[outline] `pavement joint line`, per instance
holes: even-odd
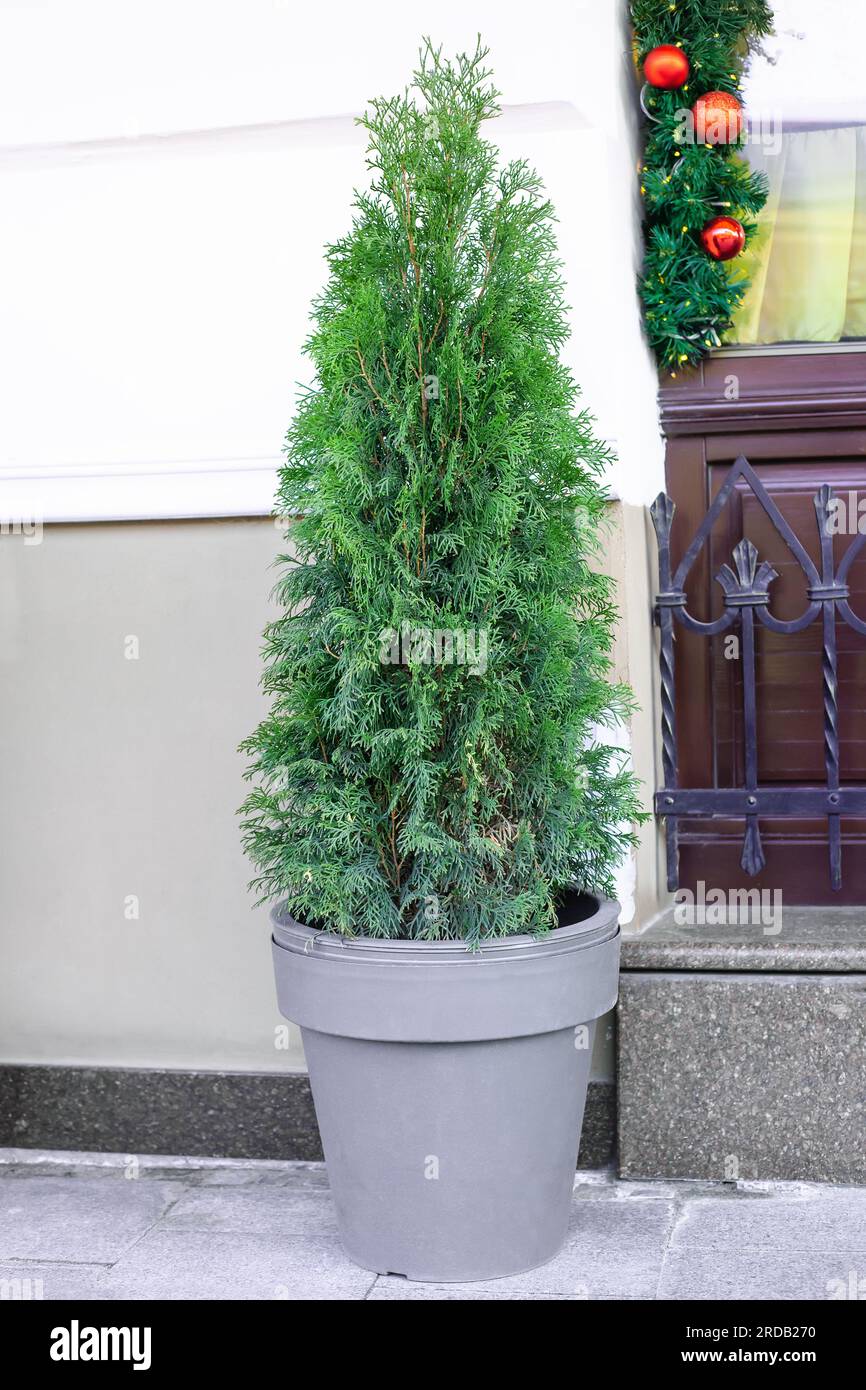
[[[10,1265],[14,1264],[33,1265],[55,1265],[59,1267],[67,1267],[76,1268],[87,1267],[97,1269],[111,1269],[114,1265],[110,1262],[101,1262],[82,1259],[78,1260],[59,1260],[48,1257],[24,1256],[9,1256],[2,1259],[0,1263]]]
[[[153,1222],[132,1241],[130,1245],[125,1248],[111,1264],[109,1268],[113,1269],[120,1261],[128,1256],[149,1234],[156,1229],[185,1193],[187,1189],[181,1188],[179,1194],[170,1201],[167,1206]]]
[[[806,1255],[823,1255],[851,1257],[863,1255],[866,1251],[866,1246],[820,1248],[777,1245],[772,1242],[760,1245],[737,1244],[733,1245],[696,1245],[684,1243],[669,1247],[671,1252],[682,1250],[702,1251],[724,1255],[732,1253],[765,1255],[769,1253],[783,1256]]]
[[[667,1231],[661,1247],[661,1255],[655,1289],[652,1300],[659,1301],[660,1290],[664,1276],[666,1263],[669,1251],[672,1247],[673,1236],[684,1214],[689,1197],[684,1193],[675,1191],[672,1201],[672,1209]]]
[[[113,1169],[126,1166],[131,1156],[137,1159],[141,1168],[166,1168],[182,1172],[211,1171],[224,1168],[236,1171],[292,1171],[319,1170],[326,1166],[319,1160],[298,1160],[248,1159],[219,1156],[192,1156],[161,1154],[140,1154],[128,1149],[121,1151],[81,1151],[30,1149],[0,1147],[0,1173],[5,1166],[23,1167],[45,1165],[60,1167],[91,1167],[95,1169]]]

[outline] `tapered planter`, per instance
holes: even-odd
[[[349,1257],[371,1270],[435,1282],[496,1278],[534,1267],[555,1256],[566,1235],[596,1019],[616,1002],[619,954],[618,904],[572,895],[561,911],[562,925],[543,939],[515,936],[470,951],[460,942],[425,943],[341,938],[302,926],[280,909],[273,910],[273,954],[280,1012],[300,1025],[341,1237]]]

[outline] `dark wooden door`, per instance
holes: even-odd
[[[675,564],[691,540],[738,455],[746,455],[769,494],[814,561],[819,562],[818,529],[813,497],[825,482],[845,501],[845,520],[852,525],[850,499],[866,501],[866,355],[853,354],[713,359],[698,376],[662,389],[662,408],[667,434],[667,489],[677,506],[671,539]],[[866,904],[866,820],[842,819],[842,890],[831,889],[825,820],[761,819],[766,865],[760,876],[748,877],[740,867],[743,821],[716,819],[680,821],[680,884],[694,889],[699,880],[709,886],[781,889],[787,904]],[[784,637],[757,626],[758,765],[760,785],[823,784],[824,760],[821,622]],[[742,668],[736,645],[723,636],[709,639],[678,628],[676,665],[680,785],[686,787],[734,787],[743,785]],[[741,483],[718,521],[688,580],[689,611],[705,621],[721,613],[721,590],[714,577],[741,538],[747,537],[780,574],[771,589],[773,614],[793,619],[807,607],[806,579],[746,482]],[[866,639],[838,619],[840,768],[842,782],[866,784]],[[866,618],[866,549],[850,574],[851,608]],[[841,533],[834,540],[837,562],[854,537]],[[729,400],[732,375],[736,378],[736,396]]]

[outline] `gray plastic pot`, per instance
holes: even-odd
[[[566,1236],[596,1019],[616,1002],[619,956],[618,903],[574,895],[560,926],[543,939],[508,937],[471,952],[459,943],[345,939],[300,925],[279,908],[273,910],[273,955],[281,1014],[300,1025],[341,1238],[349,1257],[367,1269],[435,1282],[491,1279],[535,1267],[554,1257]]]

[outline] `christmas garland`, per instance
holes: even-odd
[[[646,245],[641,290],[647,334],[660,366],[675,374],[678,367],[696,363],[720,343],[749,284],[747,277],[725,262],[734,261],[756,229],[754,219],[766,201],[766,182],[736,151],[746,138],[739,89],[746,59],[762,37],[771,31],[773,15],[765,0],[631,0],[635,58],[641,69],[641,105],[648,121],[641,175]]]

